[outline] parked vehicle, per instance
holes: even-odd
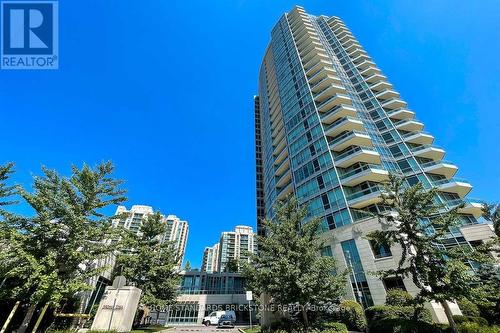
[[[218,326],[216,327],[220,328],[224,328],[228,327],[230,328],[234,328],[235,324],[235,321],[232,316],[225,314],[227,315],[222,315],[219,319]]]
[[[236,316],[234,311],[214,311],[204,318],[202,322],[204,326],[217,325],[219,324],[219,319],[224,315],[230,316],[232,320],[233,324],[236,320]]]

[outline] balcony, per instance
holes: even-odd
[[[467,199],[461,199],[451,200],[446,202],[445,205],[450,209],[454,208],[464,203],[464,207],[461,208],[457,211],[460,213],[473,215],[476,219],[481,217],[483,214],[483,202],[482,204],[480,199],[465,198]]]
[[[311,90],[314,94],[318,94],[329,86],[332,85],[337,85],[335,86],[342,88],[338,90],[341,92],[345,92],[345,89],[339,84],[341,84],[341,80],[335,75],[327,74],[324,78],[320,80],[313,85],[311,85]]]
[[[336,72],[332,69],[327,67],[324,68],[320,69],[316,72],[310,73],[308,76],[308,81],[312,86],[320,80],[324,78],[328,75],[336,76]]]
[[[381,74],[373,74],[365,79],[366,82],[371,83],[377,83],[382,81],[386,81],[387,80],[386,76],[385,76]]]
[[[363,70],[371,66],[375,66],[375,63],[373,61],[369,60],[365,60],[356,65],[356,66],[358,69],[359,70]]]
[[[403,100],[396,98],[392,98],[392,99],[384,101],[381,102],[381,106],[385,109],[391,109],[389,110],[400,109],[405,107],[408,105]]]
[[[282,188],[278,188],[277,193],[277,199],[280,200],[284,199],[287,195],[293,192],[293,184],[291,180],[290,182],[283,187]]]
[[[318,69],[332,66],[332,63],[323,59],[322,59],[310,67],[304,68],[306,75],[308,75],[316,72]]]
[[[275,173],[281,175],[289,167],[290,163],[288,158],[281,160],[280,164],[276,165],[275,168]]]
[[[396,129],[401,130],[413,132],[420,131],[423,129],[424,125],[423,123],[417,120],[411,119],[401,119],[403,120],[394,121],[393,123],[396,128]]]
[[[356,118],[352,117],[345,117],[339,119],[331,124],[325,127],[324,130],[325,134],[328,136],[334,137],[345,131],[351,131],[355,130],[360,131],[364,130],[362,121]]]
[[[391,89],[393,87],[392,84],[389,83],[385,81],[381,81],[381,82],[376,83],[370,86],[370,89],[373,91],[379,92],[387,89]]]
[[[347,35],[340,39],[339,40],[339,41],[344,48],[345,49],[347,50],[347,48],[353,45],[358,44],[359,44],[355,38],[351,36]]]
[[[354,41],[353,43],[347,43],[350,45],[345,45],[344,48],[345,51],[349,53],[350,52],[361,46],[358,42]]]
[[[432,181],[431,180],[431,184],[436,187],[441,191],[445,192],[456,193],[461,198],[465,197],[471,190],[472,186],[467,180],[458,178],[452,178],[450,179],[444,179]]]
[[[291,181],[292,175],[291,171],[289,168],[286,172],[280,175],[275,177],[276,185],[276,187],[282,187],[284,186]]]
[[[446,151],[442,148],[437,146],[427,145],[422,145],[411,149],[413,155],[419,157],[433,159],[431,160],[437,161],[441,160],[444,156]]]
[[[345,88],[341,85],[335,84],[329,84],[331,85],[327,86],[322,90],[317,93],[314,94],[314,101],[317,103],[322,103],[331,97],[336,95],[340,93],[341,94],[346,92]]]
[[[328,125],[343,117],[354,117],[358,114],[356,110],[353,106],[342,104],[335,106],[321,115],[321,122]]]
[[[317,103],[317,107],[318,111],[323,112],[325,112],[331,108],[331,107],[342,104],[348,104],[352,103],[350,98],[346,95],[337,93],[333,95],[324,101],[320,103]]]
[[[310,52],[306,58],[305,56],[302,60],[304,65],[304,68],[308,68],[317,64],[318,61],[322,60],[329,61],[329,56],[322,52]]]
[[[363,165],[338,176],[344,186],[355,186],[365,181],[382,182],[388,179],[388,171],[384,170],[381,165],[367,164]]]
[[[407,142],[414,143],[414,144],[429,145],[433,143],[434,139],[434,138],[431,134],[424,132],[408,132],[410,133],[403,134],[402,137],[406,143]]]
[[[286,140],[283,134],[283,138],[279,141],[276,141],[277,143],[274,148],[273,153],[275,156],[279,155],[279,154],[286,146]],[[274,146],[274,141],[273,144]]]
[[[433,161],[422,164],[421,163],[421,168],[427,173],[437,174],[445,176],[447,178],[451,178],[455,175],[458,170],[458,167],[453,164],[453,163],[445,161]]]
[[[379,203],[382,201],[381,195],[382,191],[382,187],[373,187],[359,191],[349,194],[346,198],[348,202],[349,207],[357,209],[361,209],[374,204]]]
[[[359,45],[351,51],[347,53],[348,54],[350,58],[355,58],[360,55],[362,54],[366,54],[366,53]]]
[[[354,58],[352,58],[352,62],[355,64],[356,64],[360,63],[364,61],[371,60],[371,58],[366,54],[360,54],[360,55]]]
[[[401,109],[396,109],[388,111],[386,111],[387,115],[392,119],[410,119],[414,118],[415,115],[413,111],[411,111],[406,108],[399,108]]]
[[[355,146],[340,154],[335,154],[334,158],[335,162],[335,166],[345,168],[356,163],[360,163],[361,162],[371,164],[380,164],[381,162],[380,156],[377,151],[370,147],[363,147]]]
[[[334,151],[338,152],[343,150],[350,146],[373,146],[371,139],[366,132],[350,131],[352,132],[347,132],[338,136],[329,142],[330,148]]]
[[[391,88],[387,88],[376,93],[375,96],[376,98],[384,100],[396,98],[400,97],[400,94],[392,89]]]
[[[275,165],[278,165],[282,162],[284,158],[288,156],[288,149],[284,148],[286,149],[281,150],[277,156],[274,162]]]
[[[381,72],[378,68],[372,65],[373,66],[368,66],[368,67],[360,71],[360,74],[366,77],[377,73],[380,74]]]

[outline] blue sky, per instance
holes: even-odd
[[[203,248],[216,242],[221,231],[231,229],[238,224],[255,224],[253,121],[253,96],[256,92],[258,71],[271,29],[283,12],[290,10],[295,3],[290,1],[172,1],[150,0],[133,1],[89,0],[85,1],[61,0],[60,5],[60,69],[56,71],[0,71],[0,162],[16,161],[16,182],[29,186],[32,174],[38,174],[42,164],[68,174],[70,164],[95,163],[110,159],[116,164],[116,176],[126,180],[129,200],[126,205],[145,204],[190,221],[190,232],[186,257],[195,267],[200,264]],[[467,178],[475,186],[471,196],[493,201],[499,200],[499,80],[500,26],[498,22],[500,2],[494,0],[472,1],[425,0],[417,1],[348,1],[316,0],[299,3],[310,13],[340,16],[426,126],[436,136],[436,143],[447,150],[446,159],[455,162],[460,168],[458,176]]]

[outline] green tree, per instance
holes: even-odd
[[[263,221],[267,233],[265,237],[258,236],[259,255],[251,255],[251,263],[243,263],[243,273],[247,280],[250,288],[257,294],[266,294],[270,297],[272,304],[286,306],[292,304],[299,305],[305,327],[310,326],[307,312],[308,308],[333,302],[339,302],[345,287],[345,274],[335,274],[336,266],[333,257],[319,255],[325,245],[319,238],[318,232],[320,223],[320,219],[313,219],[305,223],[306,208],[299,208],[297,200],[292,196],[275,206],[276,215],[274,220],[267,220]]]
[[[402,255],[397,268],[379,272],[384,277],[391,276],[410,277],[414,283],[420,290],[416,298],[417,303],[432,300],[442,304],[451,327],[457,333],[457,329],[447,302],[462,298],[477,297],[480,280],[477,274],[471,274],[470,262],[487,262],[488,258],[477,251],[472,251],[467,247],[458,247],[451,249],[440,246],[441,240],[445,238],[449,232],[450,228],[459,226],[460,222],[457,211],[461,206],[446,212],[441,205],[436,204],[437,189],[426,190],[420,183],[411,187],[405,187],[402,179],[395,175],[391,175],[385,187],[382,204],[390,208],[390,213],[386,213],[379,216],[380,222],[388,227],[371,233],[367,237],[379,244],[399,244],[402,249]]]
[[[228,273],[235,273],[239,271],[239,262],[237,259],[233,258],[229,258],[229,259],[225,267],[225,272]]]
[[[500,204],[494,205],[496,204],[483,204],[483,217],[493,223],[495,233],[497,237],[500,237]]]
[[[115,267],[115,275],[123,275],[131,283],[142,290],[141,304],[150,307],[164,307],[169,304],[173,303],[177,295],[180,282],[180,278],[178,274],[179,257],[173,243],[168,241],[163,240],[167,226],[159,212],[148,216],[143,221],[139,233],[129,232],[126,241],[125,250],[118,254]]]
[[[185,271],[189,271],[192,270],[191,264],[189,260],[187,260],[185,264],[184,269]]]
[[[35,177],[32,192],[17,186],[17,192],[35,213],[28,217],[2,211],[2,244],[9,243],[8,250],[17,254],[17,265],[8,264],[14,258],[8,254],[0,256],[0,266],[8,268],[0,270],[6,286],[2,290],[7,298],[21,299],[31,304],[19,331],[24,332],[28,326],[37,304],[44,303],[44,311],[50,305],[56,307],[74,297],[76,293],[90,289],[88,279],[99,274],[109,268],[97,266],[97,261],[110,255],[116,247],[109,241],[115,237],[110,219],[103,215],[102,210],[108,206],[118,204],[125,200],[124,191],[120,189],[121,181],[112,179],[113,165],[109,161],[92,168],[86,165],[80,169],[73,167],[70,177],[62,177],[56,171],[43,168],[43,175]]]

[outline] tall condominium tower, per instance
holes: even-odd
[[[201,271],[207,272],[209,273],[213,273],[218,271],[219,253],[219,243],[216,244],[215,244],[211,247],[206,247],[203,255]]]
[[[174,215],[162,216],[162,220],[166,225],[166,230],[163,236],[163,241],[169,241],[173,243],[179,254],[179,269],[181,265],[184,257],[187,241],[189,228],[188,226],[188,222],[180,220],[177,216]],[[139,205],[133,205],[129,211],[125,206],[118,206],[115,215],[120,215],[120,218],[113,220],[113,226],[118,227],[122,227],[139,234],[143,220],[148,216],[154,214],[153,208],[149,206]]]
[[[295,7],[292,11],[283,15],[272,30],[270,43],[265,53],[259,76],[259,96],[254,98],[256,126],[255,139],[257,146],[257,197],[263,198],[263,205],[258,206],[257,216],[273,218],[273,204],[293,192],[301,205],[309,207],[306,222],[313,217],[321,217],[323,235],[328,245],[323,254],[335,256],[339,264],[354,268],[348,288],[352,298],[359,299],[365,306],[384,303],[387,288],[400,287],[415,293],[416,288],[411,281],[392,278],[381,280],[367,273],[396,266],[398,257],[397,248],[373,248],[363,236],[381,226],[377,220],[368,216],[360,209],[382,212],[380,193],[382,184],[391,172],[403,175],[408,186],[421,182],[426,188],[437,187],[440,191],[437,199],[451,209],[465,199],[467,205],[461,210],[463,226],[450,232],[449,239],[443,241],[443,246],[470,245],[492,231],[488,226],[477,224],[476,218],[481,215],[481,204],[465,198],[473,186],[465,180],[454,178],[457,168],[454,164],[443,160],[446,151],[434,144],[434,136],[424,131],[424,126],[352,34],[338,17],[314,16],[307,14],[302,7]]]
[[[243,261],[249,261],[249,253],[255,253],[256,249],[255,234],[252,227],[248,226],[236,226],[234,231],[224,232],[221,235],[218,248],[219,252],[218,266],[217,271],[220,272],[225,272],[227,264],[230,260]]]

